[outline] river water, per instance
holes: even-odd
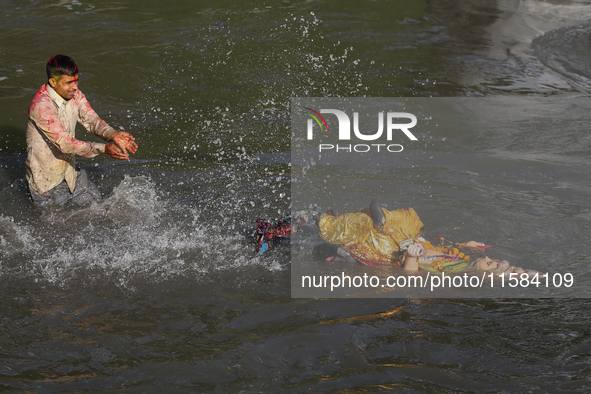
[[[556,124],[556,133],[538,132],[533,121],[528,127],[466,130],[434,139],[405,156],[393,183],[379,182],[379,196],[389,208],[414,206],[431,234],[481,240],[494,245],[488,254],[542,270],[552,270],[554,264],[580,278],[589,274],[584,246],[591,240],[589,185],[590,139],[587,127],[591,70],[588,48],[590,1],[344,1],[190,2],[185,1],[0,1],[0,301],[0,392],[75,392],[360,392],[587,392],[591,385],[591,310],[587,299],[508,298],[448,299],[291,299],[289,248],[256,257],[250,237],[256,218],[281,216],[290,210],[290,99],[294,97],[490,97],[516,113],[526,97],[532,119],[545,119],[553,107],[568,112],[573,124]],[[116,162],[107,157],[79,160],[106,198],[85,208],[33,209],[27,195],[24,176],[26,112],[31,99],[46,79],[43,65],[58,52],[74,57],[80,68],[80,87],[101,117],[114,127],[134,133],[140,149],[129,162]],[[79,129],[78,138],[94,139]],[[362,209],[343,205],[340,210]]]

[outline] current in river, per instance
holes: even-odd
[[[101,0],[4,0],[0,4],[0,392],[70,393],[320,392],[361,393],[584,392],[590,390],[591,314],[588,299],[504,298],[370,298],[291,298],[289,246],[256,256],[252,236],[256,219],[280,217],[291,210],[290,100],[295,97],[337,97],[484,98],[495,100],[518,114],[521,100],[535,103],[527,119],[544,119],[557,107],[573,121],[567,126],[557,123],[553,133],[541,133],[532,121],[528,127],[470,128],[428,138],[385,171],[372,167],[348,185],[364,198],[355,206],[320,200],[316,208],[349,212],[366,208],[373,196],[363,194],[363,182],[371,182],[387,208],[414,207],[430,233],[461,241],[476,238],[494,246],[486,253],[537,269],[552,270],[557,264],[576,278],[588,278],[590,258],[586,250],[591,237],[589,105],[591,87],[589,1],[488,0],[370,1],[188,1],[184,2]],[[56,54],[70,55],[80,67],[80,88],[106,123],[134,134],[140,150],[128,161],[115,161],[105,155],[76,161],[98,186],[105,199],[82,208],[33,209],[28,196],[25,175],[27,109],[35,93],[47,81],[44,66]],[[79,127],[78,139],[99,141]],[[353,273],[368,273],[371,267],[351,265]],[[480,108],[475,117],[488,116],[487,108]]]

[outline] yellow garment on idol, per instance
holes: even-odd
[[[424,226],[413,208],[392,211],[382,208],[385,218],[385,224],[382,229],[377,229],[367,209],[361,212],[344,214],[339,216],[324,214],[320,217],[318,224],[320,234],[323,239],[330,243],[339,245],[355,258],[366,264],[394,264],[398,262],[399,243],[404,240],[409,239],[416,241],[420,235],[420,229]]]

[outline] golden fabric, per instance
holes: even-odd
[[[318,221],[319,232],[322,238],[328,242],[339,245],[358,261],[368,265],[393,264],[399,264],[399,243],[410,238],[416,243],[420,243],[424,249],[445,253],[445,256],[419,257],[419,267],[433,275],[469,273],[473,274],[483,272],[479,265],[481,258],[471,261],[471,257],[461,251],[463,244],[444,246],[435,246],[420,237],[420,230],[423,225],[413,208],[391,211],[381,208],[385,216],[385,224],[381,230],[377,229],[370,216],[368,209],[357,213],[349,213],[338,216],[323,214]],[[511,273],[525,273],[532,277],[536,275],[543,276],[539,272],[511,266],[507,261],[501,261],[497,268],[487,271],[496,275],[507,275]]]
[[[368,210],[356,213],[349,213],[338,216],[322,215],[319,220],[318,225],[321,237],[329,243],[338,244],[355,258],[382,264],[391,264],[396,261],[399,250],[399,243],[404,240],[409,239],[417,240],[420,235],[420,230],[423,225],[413,208],[392,211],[382,208],[385,218],[385,224],[382,230],[378,230],[374,225]]]

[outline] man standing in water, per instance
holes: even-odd
[[[75,154],[89,158],[105,153],[116,159],[129,160],[129,152],[134,154],[138,148],[134,138],[130,133],[116,131],[100,118],[92,108],[82,92],[78,91],[78,66],[69,56],[58,55],[51,58],[46,65],[48,83],[42,86],[34,98],[29,108],[29,118],[26,134],[27,146],[26,177],[33,202],[36,206],[63,205],[70,201],[78,205],[85,205],[91,201],[100,199],[100,194],[96,186],[87,177],[86,172],[75,168]],[[103,139],[112,143],[93,143],[75,139],[75,130],[76,122],[80,122],[86,129]]]

